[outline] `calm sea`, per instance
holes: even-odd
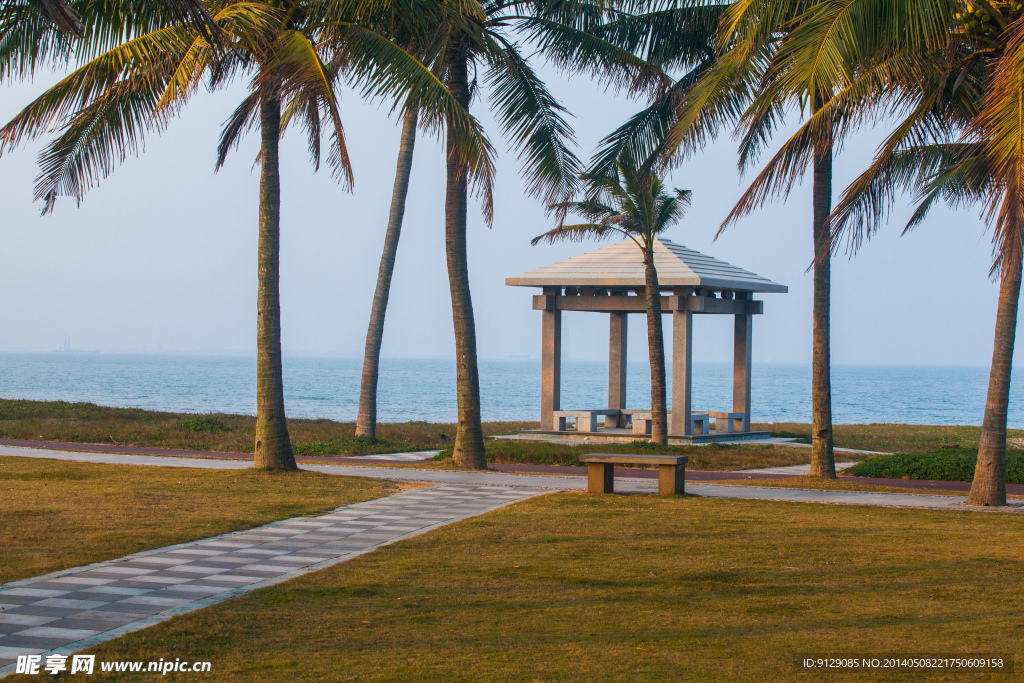
[[[0,397],[45,400],[89,401],[97,404],[182,412],[219,412],[251,414],[255,413],[255,359],[249,357],[55,353],[0,353]],[[982,367],[833,366],[833,407],[835,423],[981,424],[989,371]],[[454,360],[386,359],[381,362],[378,409],[380,421],[421,420],[446,423],[456,419]],[[286,406],[290,416],[353,420],[357,410],[361,359],[292,357],[285,359]],[[540,362],[528,360],[484,360],[480,365],[484,420],[538,420]],[[810,366],[755,363],[753,369],[753,419],[767,422],[810,422]],[[602,362],[567,362],[563,365],[562,408],[600,407],[606,402],[607,368]],[[731,365],[697,363],[695,367],[693,406],[706,410],[724,410],[731,406]],[[649,406],[649,370],[642,362],[629,365],[627,404],[637,407]],[[1024,397],[1020,373],[1015,373],[1010,405],[1009,425],[1024,428]]]

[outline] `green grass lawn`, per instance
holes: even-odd
[[[59,441],[110,445],[113,452],[118,445],[252,453],[254,446],[255,417],[243,415],[173,413],[99,406],[94,404],[0,399],[0,438]],[[455,424],[416,422],[381,424],[378,428],[378,441],[371,441],[355,437],[355,424],[322,419],[288,419],[289,432],[297,455],[356,455],[442,448],[455,439]],[[531,427],[534,423],[496,423],[485,423],[485,435],[514,433],[520,429]]]
[[[951,447],[977,450],[980,440],[981,428],[972,426],[941,426],[890,424],[871,424],[867,425],[833,425],[834,442],[837,447],[897,453],[928,451]],[[775,436],[788,436],[798,437],[810,444],[811,425],[796,423],[753,424],[752,429],[770,431]],[[1009,429],[1008,434],[1009,439],[1021,439],[1024,435],[1024,430]]]
[[[323,513],[340,506],[384,496],[401,489],[393,483],[361,478],[332,476],[310,472],[291,473],[96,464],[0,456],[0,584],[150,549],[243,529],[294,516]]]
[[[998,653],[1011,655],[1024,667],[1024,627],[1019,596],[1024,595],[1024,517],[1016,515],[835,506],[699,498],[557,494],[538,498],[386,547],[341,564],[125,636],[91,650],[103,659],[155,660],[160,657],[212,661],[213,671],[203,681],[301,681],[718,680],[757,681],[820,680],[822,676],[796,674],[791,661],[795,653]],[[916,676],[876,674],[870,680],[963,680],[962,674]],[[170,674],[168,680],[196,680],[196,676]],[[866,680],[860,674],[836,680]]]
[[[247,453],[253,450],[255,417],[241,415],[172,413],[98,406],[94,404],[0,399],[0,438],[66,441],[70,442],[212,450]],[[378,429],[379,441],[373,442],[354,437],[354,424],[323,419],[315,420],[289,420],[289,429],[298,454],[311,455],[364,454],[447,447],[455,435],[455,424],[418,422],[382,423]],[[976,448],[980,437],[980,427],[874,424],[870,425],[836,425],[834,429],[836,446],[890,452],[928,451],[946,447]],[[809,443],[811,425],[796,423],[753,424],[755,430],[770,431],[773,435],[797,437]],[[537,429],[537,422],[484,422],[485,435],[513,434],[522,429]],[[1009,430],[1010,439],[1024,439],[1024,430]]]

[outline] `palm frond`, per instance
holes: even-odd
[[[36,200],[43,201],[43,214],[52,211],[56,199],[61,196],[69,196],[80,202],[87,190],[109,175],[115,166],[124,161],[128,154],[137,154],[143,145],[145,132],[163,125],[162,120],[153,118],[152,113],[161,92],[160,84],[147,80],[130,80],[117,83],[74,115],[55,140],[46,146],[40,155],[40,174],[35,187]]]
[[[254,87],[276,91],[283,99],[299,98],[304,104],[304,120],[309,134],[317,136],[310,149],[314,156],[315,163],[319,163],[319,147],[320,111],[327,113],[333,126],[331,152],[328,157],[334,176],[340,179],[346,189],[351,188],[354,180],[333,82],[336,76],[330,72],[305,34],[299,31],[283,31],[271,47],[272,61],[262,68]]]
[[[542,81],[519,53],[519,47],[494,34],[487,55],[489,65],[488,80],[491,87],[490,101],[505,132],[518,152],[523,165],[528,195],[541,198],[550,204],[573,195],[582,165],[569,146],[573,139],[573,132],[563,116],[567,111],[550,93]]]
[[[215,169],[219,170],[224,164],[227,156],[231,149],[236,148],[242,136],[256,126],[259,116],[260,92],[257,88],[253,88],[250,93],[234,111],[223,127],[218,144]]]
[[[63,30],[71,33],[80,38],[84,36],[84,28],[79,17],[68,5],[64,0],[34,0],[34,2],[53,23]]]
[[[161,84],[174,71],[177,59],[187,51],[191,41],[187,31],[180,27],[169,27],[135,39],[95,58],[70,74],[31,103],[0,130],[0,152],[14,148],[24,140],[30,139],[48,131],[55,122],[65,119],[75,111],[83,110],[120,82],[131,81],[137,84],[141,81],[152,82],[145,85],[133,85],[127,88],[142,87],[150,90],[155,82]]]
[[[412,55],[389,39],[368,28],[345,23],[338,23],[326,28],[322,39],[339,51],[346,64],[345,73],[366,97],[407,103],[418,108],[424,127],[437,127],[444,123],[450,123],[456,136],[458,153],[476,192],[483,200],[485,217],[489,222],[493,216],[492,190],[494,174],[494,150],[481,125],[452,95],[438,75]]]
[[[535,246],[542,242],[553,244],[563,241],[581,242],[587,239],[601,239],[615,234],[629,236],[627,232],[615,226],[606,224],[575,224],[573,225],[562,225],[532,239],[530,245]]]

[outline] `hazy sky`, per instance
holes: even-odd
[[[0,351],[44,351],[58,348],[69,334],[73,348],[113,351],[253,353],[255,332],[257,176],[252,167],[259,141],[251,134],[219,173],[213,173],[218,130],[245,92],[240,86],[215,94],[199,93],[186,113],[90,193],[80,207],[65,198],[51,216],[41,218],[31,196],[40,142],[0,157],[0,310]],[[990,361],[998,285],[989,280],[990,241],[974,211],[937,210],[913,235],[898,236],[909,210],[901,206],[887,228],[852,261],[840,256],[833,267],[833,361],[850,364],[987,365]],[[312,173],[301,134],[291,133],[282,144],[282,270],[283,346],[288,354],[361,355],[391,194],[399,129],[387,111],[344,92],[342,112],[356,179],[354,194],[345,194],[325,172]],[[809,362],[811,342],[810,181],[797,188],[786,203],[776,202],[748,217],[714,243],[714,232],[745,186],[735,167],[735,143],[726,137],[672,175],[672,184],[693,190],[693,207],[685,220],[666,234],[671,239],[790,286],[789,294],[764,294],[765,314],[755,319],[754,362]],[[499,130],[478,100],[472,110],[484,120],[499,150],[495,223],[488,230],[474,206],[470,211],[469,246],[480,355],[485,358],[540,357],[540,313],[531,310],[531,289],[504,286],[504,278],[602,245],[593,243],[530,247],[529,239],[553,226],[538,202],[524,196],[517,159],[500,141]],[[443,240],[444,165],[438,141],[420,134],[382,352],[401,357],[453,355],[453,339]],[[565,79],[545,70],[553,90],[572,111],[582,157],[588,157],[597,141],[641,105],[603,91],[584,78]],[[607,316],[575,312],[564,317],[565,356],[571,360],[607,357]],[[696,361],[731,360],[731,320],[724,316],[699,316],[693,353]],[[885,132],[875,130],[854,138],[836,160],[836,195],[862,167]],[[2,88],[0,115],[5,122],[56,78]],[[646,357],[642,317],[631,317],[630,358]]]

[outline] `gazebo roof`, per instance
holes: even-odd
[[[620,242],[505,279],[506,285],[523,286],[538,286],[644,287],[645,275],[641,252],[631,239]],[[789,288],[748,271],[662,238],[655,238],[654,256],[660,287],[689,286],[755,292],[787,293]]]

